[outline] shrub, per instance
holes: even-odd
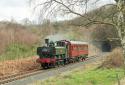
[[[11,44],[13,43],[17,43],[24,44],[29,46],[33,46],[34,44],[38,42],[39,38],[37,34],[33,33],[30,29],[28,29],[24,26],[18,24],[12,23],[2,22],[4,23],[0,22],[0,46],[1,50],[0,48],[0,54],[4,53],[6,48]]]
[[[122,50],[121,48],[117,48],[115,49],[107,56],[105,61],[103,62],[101,67],[111,68],[114,67],[119,67],[123,66],[124,61],[123,57]]]

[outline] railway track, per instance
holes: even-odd
[[[0,77],[0,85],[11,82],[15,80],[16,80],[30,76],[41,73],[42,71],[39,69],[35,69],[31,71],[22,72],[18,74],[15,74],[6,76]]]
[[[48,71],[55,70],[59,68],[65,67],[63,66],[59,66],[61,67],[49,69],[45,70],[37,69],[30,71],[23,72],[18,74],[9,75],[9,76],[0,77],[0,85],[2,85],[10,82],[24,78],[38,74],[40,74]],[[98,55],[90,57],[84,62],[87,62],[87,61],[95,59],[99,57],[99,55],[97,56]],[[76,63],[71,63],[69,64],[65,66],[68,66]],[[77,63],[79,63],[78,61]],[[88,63],[89,63],[90,62],[88,62]]]

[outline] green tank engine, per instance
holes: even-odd
[[[42,67],[45,67],[43,68],[47,67],[51,66],[49,65],[60,64],[60,63],[64,64],[64,60],[66,56],[65,57],[67,50],[65,44],[60,42],[54,42],[50,41],[50,43],[48,39],[45,39],[46,46],[40,47],[37,48],[37,55],[39,55],[39,60],[38,58],[37,62],[41,63]]]

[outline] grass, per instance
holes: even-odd
[[[84,69],[82,69],[78,71],[74,71],[70,73],[57,76],[44,81],[39,81],[32,85],[115,85],[113,84],[117,82],[116,74],[118,74],[120,79],[124,77],[124,73],[122,68],[121,70],[120,68],[118,69],[100,69],[88,70],[84,71]]]
[[[0,61],[11,60],[23,58],[35,55],[36,54],[35,50],[36,52],[36,47],[34,46],[30,47],[32,46],[28,46],[24,44],[14,43],[12,44],[10,44],[6,49],[5,53],[1,55],[0,56]]]

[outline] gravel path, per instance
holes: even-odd
[[[2,85],[27,85],[31,83],[31,84],[35,82],[35,81],[47,79],[47,78],[58,75],[64,72],[69,71],[74,69],[79,68],[82,66],[82,67],[87,64],[90,63],[91,63],[104,59],[104,56],[100,56],[102,57],[91,58],[88,60],[84,62],[75,63],[73,64],[67,65],[63,67],[64,66],[61,66],[57,68],[46,70],[44,70],[44,72],[40,74],[35,75],[28,77],[18,80],[8,83]]]

